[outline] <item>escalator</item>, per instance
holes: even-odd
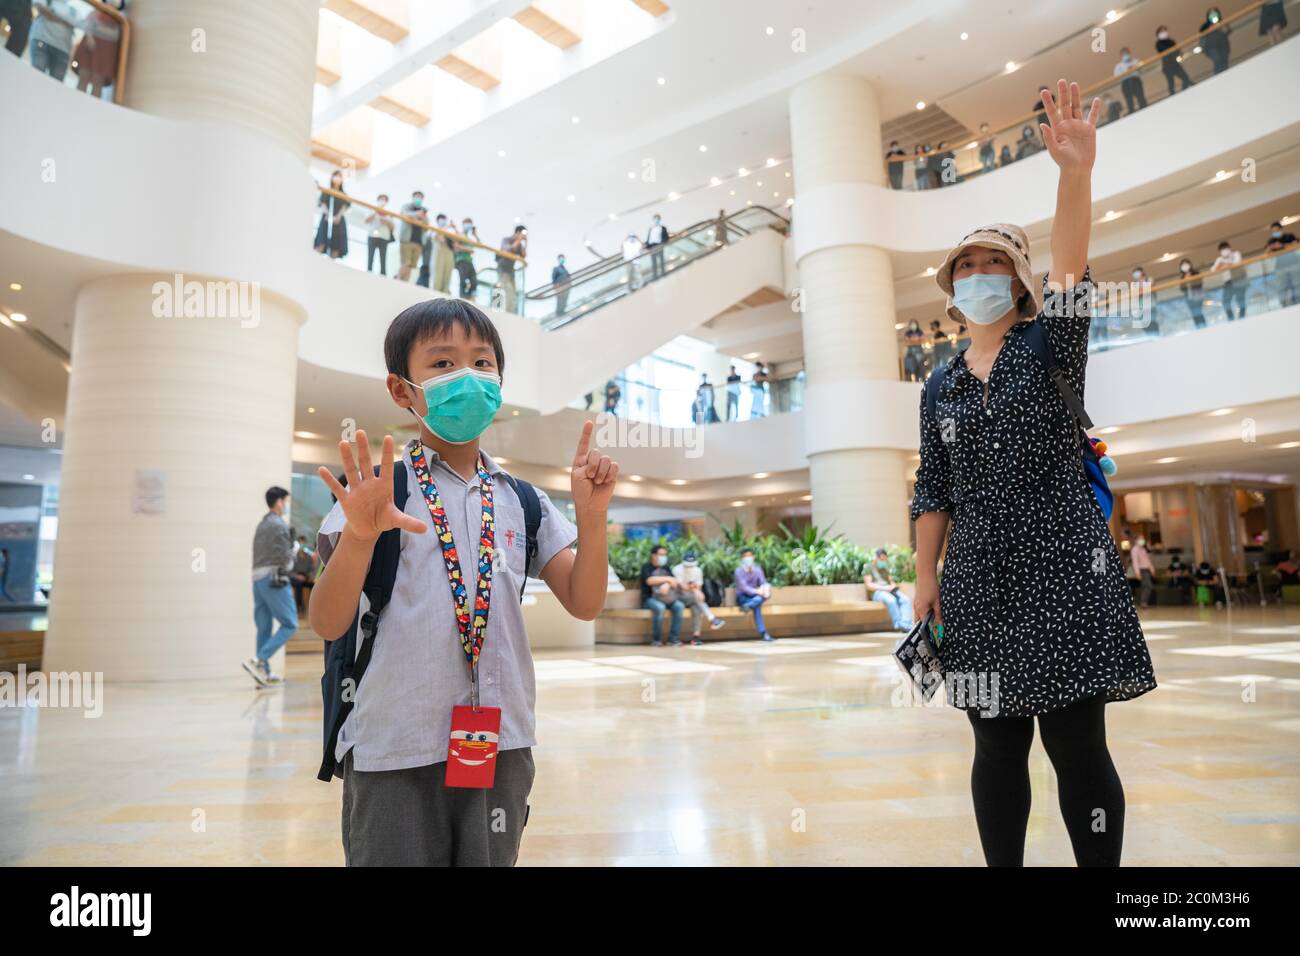
[[[742,244],[756,235],[774,235],[784,239],[789,233],[790,221],[767,207],[752,206],[722,218],[701,221],[671,236],[668,242],[646,250],[631,260],[619,255],[605,257],[574,272],[565,284],[549,283],[526,292],[524,299],[524,315],[537,320],[546,330],[554,330],[637,294],[660,283],[670,283],[684,269]],[[780,287],[783,275],[778,271],[761,284]],[[739,301],[757,289],[745,288],[727,306]],[[712,313],[700,316],[699,325],[713,317]]]

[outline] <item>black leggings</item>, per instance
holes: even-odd
[[[1123,789],[1105,743],[1104,699],[1095,697],[1038,717],[1042,742],[1057,775],[1061,811],[1078,866],[1119,866],[1121,856],[1125,805]],[[990,866],[1022,866],[1031,798],[1028,757],[1034,734],[1034,717],[980,717],[978,711],[967,711],[975,733],[975,754],[971,780],[976,819],[986,862]]]

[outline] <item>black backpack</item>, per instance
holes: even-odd
[[[323,757],[317,779],[326,782],[342,773],[335,759],[337,738],[354,704],[358,688],[370,661],[381,615],[393,592],[401,549],[400,530],[393,529],[381,534],[375,543],[370,565],[362,590],[369,602],[368,612],[356,616],[345,634],[335,640],[324,642],[324,669],[321,685],[324,708],[324,744]],[[541,505],[535,487],[502,471],[501,476],[508,482],[520,500],[525,516],[525,569],[531,566],[538,549],[537,538],[541,520]],[[394,505],[402,511],[408,498],[406,466],[393,468]],[[521,603],[526,585],[526,576],[520,592]],[[362,637],[359,651],[357,645],[358,632]],[[346,477],[340,476],[341,482],[346,486]]]
[[[1067,381],[1057,363],[1043,326],[1038,320],[1028,324],[1023,333],[1025,343],[1043,366],[1081,429],[1081,457],[1088,480],[1104,516],[1108,521],[1113,510],[1114,496],[1108,485],[1102,465],[1102,457],[1087,434],[1093,424],[1082,403]],[[951,361],[932,373],[923,385],[926,414],[935,419],[939,392],[951,366]]]
[[[718,607],[722,606],[725,596],[725,590],[722,584],[718,580],[711,578],[705,578],[702,586],[703,592],[707,606],[712,607]]]

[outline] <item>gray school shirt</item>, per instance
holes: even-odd
[[[401,458],[407,470],[408,497],[404,511],[431,526],[423,535],[401,531],[401,554],[392,597],[381,616],[370,662],[336,744],[337,761],[352,749],[354,768],[359,771],[387,771],[432,765],[446,760],[452,707],[470,704],[469,668],[459,638],[445,562],[406,449]],[[496,550],[488,625],[479,665],[481,704],[501,708],[500,751],[535,746],[535,674],[518,594],[525,579],[525,526],[522,505],[496,463],[484,453],[488,473],[496,477],[493,488]],[[467,483],[426,446],[429,468],[447,514],[449,527],[461,557],[462,570],[472,597],[482,510],[477,477]],[[576,529],[539,488],[542,518],[538,534],[538,553],[527,573],[535,578],[555,555],[576,542]],[[318,529],[317,548],[323,564],[327,562],[347,521],[337,502]],[[362,612],[369,606],[363,593],[360,602]]]

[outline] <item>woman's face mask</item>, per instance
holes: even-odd
[[[436,437],[453,444],[465,444],[479,437],[493,419],[501,404],[500,377],[496,372],[465,367],[452,372],[432,378],[418,386],[408,380],[408,384],[423,391],[427,411],[422,418],[412,407],[411,412],[427,426]]]
[[[954,282],[953,303],[966,318],[974,324],[987,325],[997,321],[1015,306],[1011,294],[1011,276],[996,274],[974,274]]]
[[[1169,35],[1167,31],[1159,31],[1157,34],[1157,38],[1161,40],[1167,39]]]
[[[1192,267],[1190,263],[1182,263],[1180,266],[1181,271],[1184,273],[1189,273]]]
[[[653,555],[653,562],[655,566],[663,567],[667,562],[667,556],[662,554]]]

